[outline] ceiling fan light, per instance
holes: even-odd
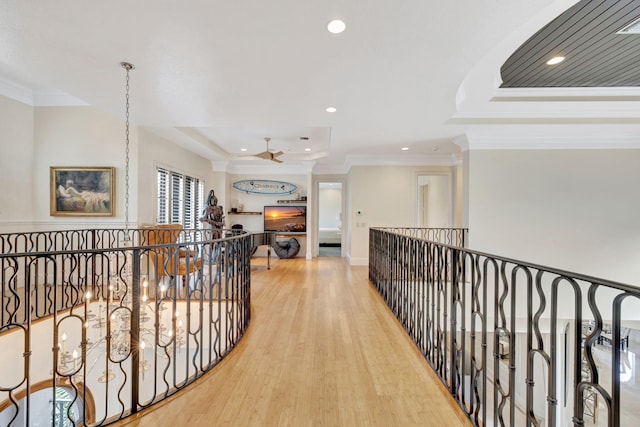
[[[334,107],[327,107],[326,110],[327,112],[332,113],[336,112],[338,110]]]

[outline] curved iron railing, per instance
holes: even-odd
[[[238,342],[248,327],[250,316],[250,269],[251,235],[242,233],[219,239],[208,230],[188,230],[161,228],[147,228],[134,230],[110,229],[0,234],[0,360],[0,426],[31,425],[32,421],[51,421],[52,425],[105,425],[132,414],[165,398],[191,383],[217,364]],[[44,405],[36,394],[44,390]]]
[[[640,328],[640,288],[623,284],[479,252],[461,247],[420,238],[413,230],[370,228],[369,277],[375,287],[462,409],[475,426],[570,426],[596,425],[599,419],[609,426],[620,426],[624,408],[635,404],[638,390],[635,385],[635,353],[629,347],[629,336]],[[460,241],[455,235],[465,231],[453,230],[444,242]]]
[[[465,247],[467,239],[468,229],[464,228],[427,228],[405,227],[385,227],[384,230],[393,233],[435,242],[461,247]]]

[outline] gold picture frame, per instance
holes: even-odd
[[[50,216],[115,216],[115,167],[50,167]]]

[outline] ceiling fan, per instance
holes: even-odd
[[[272,138],[266,137],[264,139],[266,142],[266,151],[261,152],[257,154],[252,155],[252,156],[267,160],[270,160],[279,163],[283,163],[281,162],[283,161],[276,158],[284,154],[284,152],[283,151],[273,152],[269,151],[269,143],[271,139]]]

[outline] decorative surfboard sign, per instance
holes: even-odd
[[[281,181],[263,180],[241,180],[233,183],[233,188],[239,191],[256,194],[291,194],[297,190],[297,185],[290,183]]]

